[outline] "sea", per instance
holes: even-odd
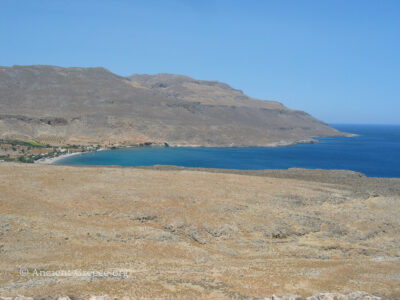
[[[319,143],[313,144],[302,144],[273,148],[257,147],[235,148],[210,148],[172,147],[158,148],[152,147],[130,148],[93,152],[67,157],[56,162],[56,164],[69,165],[112,165],[128,167],[135,166],[170,165],[189,167],[233,169],[249,170],[301,168],[316,169],[340,169],[356,171],[372,177],[400,177],[400,125],[329,124],[333,127],[341,131],[358,134],[356,137],[319,138]]]

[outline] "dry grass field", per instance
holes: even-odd
[[[236,173],[182,169],[156,169],[85,167],[0,163],[0,295],[17,296],[58,295],[62,294],[83,296],[105,294],[119,296],[127,295],[152,297],[261,298],[274,294],[283,295],[298,294],[306,296],[325,291],[347,293],[358,290],[383,294],[389,297],[400,297],[400,179],[368,179],[354,173],[327,171],[312,171],[241,172]]]

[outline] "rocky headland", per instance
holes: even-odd
[[[170,74],[119,76],[103,68],[68,68],[36,65],[38,66],[25,66],[0,67],[0,139],[34,141],[41,144],[54,146],[79,145],[100,145],[104,147],[149,144],[168,144],[174,146],[202,146],[225,147],[256,146],[276,146],[315,142],[314,137],[347,135],[301,111],[292,110],[275,101],[263,101],[246,96],[243,92],[218,81],[197,80],[186,76]]]

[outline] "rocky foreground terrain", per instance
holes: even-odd
[[[196,80],[186,76],[168,74],[148,75],[118,76],[103,68],[64,68],[52,66],[15,66],[11,67],[0,67],[0,139],[9,140],[33,140],[42,144],[59,145],[73,144],[78,145],[133,145],[148,143],[194,146],[273,146],[309,142],[313,142],[312,137],[346,135],[313,118],[305,112],[292,110],[275,101],[263,101],[251,98],[222,82]]]
[[[110,295],[114,297],[205,298],[270,298],[274,295],[301,295],[290,299],[299,299],[316,295],[312,300],[333,299],[394,299],[400,297],[400,179],[386,179],[368,178],[358,173],[343,171],[322,171],[318,170],[258,171],[201,170],[163,167],[145,168],[83,167],[6,163],[0,164],[0,295],[11,297],[22,295],[29,297],[69,295],[70,299],[89,298],[93,295]],[[337,293],[333,294],[317,295],[323,292]]]
[[[322,293],[311,296],[306,298],[298,295],[285,296],[281,297],[274,295],[270,298],[264,298],[264,300],[383,300],[384,298],[379,295],[373,295],[363,292],[358,291],[345,295],[337,293]],[[55,297],[48,296],[44,297],[27,297],[23,296],[11,297],[0,297],[0,300],[54,300],[79,300],[83,299],[92,300],[118,300],[151,299],[146,297],[139,297],[141,298],[125,296],[121,297],[111,297],[107,295],[102,295],[100,296],[89,296],[84,298],[78,297],[61,296]],[[190,299],[187,297],[180,297],[177,299]],[[172,299],[168,297],[162,298],[154,298],[157,299]],[[196,297],[196,299],[205,299],[202,297]]]

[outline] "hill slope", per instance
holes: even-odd
[[[309,295],[325,291],[347,293],[357,290],[387,295],[387,299],[399,299],[400,295],[400,202],[400,179],[370,178],[354,172],[295,169],[256,171],[206,170],[160,167],[142,169],[132,168],[52,166],[45,165],[0,163],[0,295],[14,296],[23,295],[52,300],[42,295],[75,295],[70,299],[89,299],[88,295],[113,295],[100,299],[106,300],[129,295],[142,299],[266,299],[272,295]],[[39,276],[32,274],[35,269],[40,271],[75,270],[86,272],[128,272],[128,279],[108,276]],[[377,300],[377,298],[333,297],[311,297],[307,300]],[[275,300],[303,300],[298,297],[279,298],[275,296]],[[22,274],[17,271],[26,269],[30,272]]]
[[[212,81],[202,81],[179,75],[164,74],[123,77],[116,75],[103,68],[64,68],[53,66],[14,66],[12,67],[0,67],[0,138],[27,138],[54,144],[62,144],[66,143],[133,144],[145,142],[162,143],[166,142],[171,145],[206,146],[269,146],[289,144],[310,140],[310,136],[334,136],[343,134],[303,112],[288,109],[278,102],[253,99],[223,83]]]

